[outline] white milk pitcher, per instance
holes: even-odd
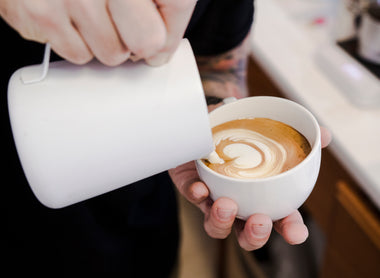
[[[44,61],[41,65],[29,66],[17,70],[10,79],[8,90],[8,102],[12,129],[19,157],[28,181],[34,193],[41,203],[52,208],[60,208],[110,191],[177,166],[183,163],[206,156],[213,150],[212,136],[204,94],[195,59],[188,41],[184,39],[169,63],[160,67],[151,67],[141,62],[137,63],[127,62],[117,67],[107,67],[94,60],[83,67],[64,61],[49,63],[49,48],[46,49]]]

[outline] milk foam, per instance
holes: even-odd
[[[205,161],[206,165],[210,168],[221,174],[231,177],[244,179],[261,178],[277,175],[293,167],[302,161],[308,154],[311,150],[310,145],[304,136],[291,127],[283,123],[269,119],[263,118],[255,118],[253,119],[247,119],[235,120],[225,123],[213,128],[213,140],[216,147],[214,152],[210,159]]]
[[[261,153],[259,152],[254,148],[248,145],[240,143],[237,143],[226,146],[223,150],[224,154],[232,158],[235,158],[234,162],[239,168],[246,169],[253,168],[259,165],[262,161]]]
[[[228,129],[214,134],[214,143],[217,147],[222,142],[230,142],[221,149],[223,154],[222,157],[226,162],[222,164],[218,167],[229,176],[239,178],[252,178],[263,177],[273,175],[280,173],[286,160],[287,153],[283,146],[271,139],[251,130],[243,129]]]

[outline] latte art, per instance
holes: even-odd
[[[244,179],[261,178],[273,176],[286,171],[300,163],[311,151],[310,145],[304,136],[291,127],[283,123],[269,119],[263,118],[255,118],[253,119],[243,119],[231,121],[220,125],[213,128],[213,139],[216,147],[215,152],[219,156],[220,160],[216,163],[205,162],[208,167],[221,174],[231,177]]]

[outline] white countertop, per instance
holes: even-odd
[[[296,101],[308,108],[317,118],[321,125],[328,127],[333,132],[333,141],[329,147],[375,204],[380,208],[380,109],[367,109],[359,108],[350,101],[341,89],[332,82],[316,63],[315,58],[316,50],[320,47],[321,33],[315,32],[309,32],[291,17],[284,9],[279,0],[256,0],[255,20],[251,40],[252,54],[255,58],[281,89],[287,97]]]

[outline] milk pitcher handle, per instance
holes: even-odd
[[[36,76],[36,71],[23,71],[21,75],[21,79],[24,84],[31,84],[40,82],[44,80],[47,75],[49,67],[51,48],[50,43],[46,43],[45,47],[43,60],[41,66],[40,64],[41,69],[42,70],[38,71]]]

